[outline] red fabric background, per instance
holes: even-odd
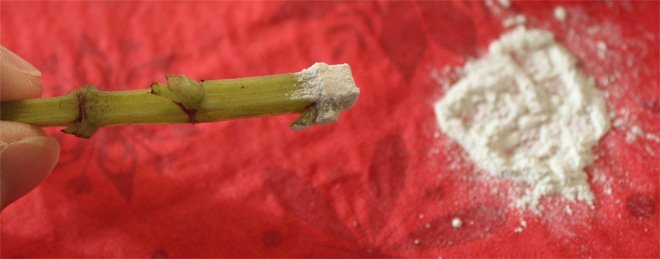
[[[250,119],[198,125],[157,125],[104,128],[88,141],[49,130],[62,144],[61,160],[51,176],[36,190],[7,208],[1,216],[1,257],[341,257],[659,257],[658,183],[660,143],[641,137],[632,143],[625,142],[626,130],[636,124],[648,133],[660,134],[659,51],[659,2],[582,1],[578,2],[516,2],[508,9],[482,2],[116,2],[1,2],[1,43],[42,69],[46,96],[57,96],[89,83],[102,90],[142,89],[174,72],[195,78],[218,79],[296,72],[318,61],[351,64],[361,95],[355,107],[341,116],[337,124],[297,132],[287,129],[296,116]],[[549,30],[577,56],[586,72],[594,76],[600,89],[609,91],[608,104],[617,117],[629,113],[625,126],[609,132],[595,150],[599,157],[587,170],[596,199],[594,208],[555,197],[542,200],[547,211],[539,215],[507,207],[511,198],[524,187],[490,177],[475,168],[461,149],[438,129],[431,104],[445,93],[441,83],[457,80],[455,68],[485,53],[488,43],[504,31],[501,20],[516,14],[526,14],[529,27]],[[565,23],[554,19],[552,9],[560,3],[569,12]],[[473,223],[454,230],[449,223],[455,215]],[[597,41],[608,44],[605,59],[598,59]],[[514,232],[524,218],[528,225],[521,233]],[[565,213],[566,205],[572,207],[573,215]]]

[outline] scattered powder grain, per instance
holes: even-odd
[[[498,2],[501,6],[505,8],[509,8],[511,5],[511,4],[510,0],[498,0]]]
[[[461,227],[463,223],[461,219],[459,218],[454,218],[451,223],[453,225],[451,226],[455,228],[459,228]]]
[[[563,7],[559,6],[557,6],[554,10],[554,16],[557,20],[561,21],[565,21],[567,15],[566,11]]]
[[[608,48],[607,44],[602,41],[598,41],[596,45],[598,50],[597,54],[600,59],[602,60],[606,58],[606,53],[608,49]]]
[[[525,25],[526,21],[526,17],[523,15],[516,15],[508,18],[503,21],[502,24],[505,28],[514,27]]]

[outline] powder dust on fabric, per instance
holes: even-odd
[[[551,33],[546,31],[527,29],[523,26],[519,26],[491,43],[487,55],[466,65],[464,69],[464,77],[451,87],[444,97],[435,104],[435,111],[442,131],[460,144],[469,154],[471,159],[481,168],[494,175],[529,184],[531,188],[517,200],[517,206],[535,208],[542,197],[549,195],[560,195],[572,200],[582,200],[592,205],[594,197],[589,185],[587,174],[582,170],[595,159],[591,149],[610,128],[610,119],[602,92],[594,86],[594,80],[579,70],[575,57],[556,41]]]

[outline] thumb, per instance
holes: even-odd
[[[48,176],[55,166],[59,158],[60,147],[56,139],[48,136],[40,129],[36,127],[24,124],[13,122],[0,121],[0,185],[1,189],[0,198],[0,210],[26,194],[37,186]]]

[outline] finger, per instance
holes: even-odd
[[[59,159],[60,148],[59,144],[54,138],[47,136],[44,131],[36,127],[25,124],[13,122],[0,121],[0,185],[1,189],[0,198],[0,210],[26,194],[42,182],[50,173]]]
[[[42,87],[41,72],[29,63],[12,52],[0,45],[0,101],[9,101],[40,97],[42,92]]]

